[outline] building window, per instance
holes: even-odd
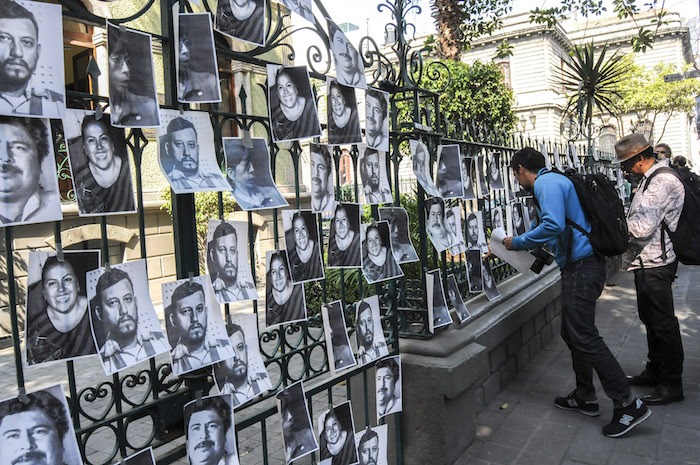
[[[598,140],[598,150],[604,154],[611,156],[614,152],[614,145],[617,139],[616,130],[614,126],[610,125],[606,125],[601,128],[600,133]],[[608,158],[606,155],[604,158]]]
[[[643,121],[638,121],[633,125],[632,130],[633,133],[639,133],[643,134],[647,141],[652,142],[653,140],[653,127],[652,123],[648,120],[641,120]]]
[[[347,149],[343,149],[343,152],[339,160],[340,186],[346,186],[348,185],[353,186],[354,184],[354,179],[353,164],[351,156]]]

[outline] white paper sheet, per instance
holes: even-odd
[[[502,242],[506,235],[504,228],[496,228],[492,232],[489,244],[491,252],[517,269],[521,273],[527,273],[535,261],[535,257],[527,251],[512,251],[506,249]]]

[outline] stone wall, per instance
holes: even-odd
[[[401,420],[403,433],[404,459],[406,464],[440,463],[453,464],[471,443],[475,435],[475,417],[480,409],[495,398],[504,386],[539,352],[543,345],[558,334],[560,325],[560,274],[558,269],[553,264],[538,275],[519,275],[498,286],[503,296],[495,302],[488,302],[483,294],[467,303],[473,317],[462,325],[453,325],[428,340],[401,340],[404,413]]]

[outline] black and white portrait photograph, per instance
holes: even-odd
[[[307,316],[304,288],[303,284],[293,284],[289,270],[287,254],[285,250],[267,251],[266,258],[266,324],[267,328],[278,324],[306,320]]]
[[[453,321],[448,309],[442,282],[442,275],[440,270],[436,269],[426,273],[426,298],[428,309],[429,325],[429,331],[432,332],[437,328],[448,325]]]
[[[173,372],[176,376],[234,357],[221,312],[221,308],[217,301],[208,276],[197,276],[161,284],[167,335],[172,349],[170,353]]]
[[[208,274],[217,300],[220,304],[248,300],[257,300],[258,296],[251,272],[247,241],[248,223],[239,221],[212,220],[208,222],[207,241],[207,253],[206,258]]]
[[[333,375],[356,365],[356,361],[354,357],[347,331],[344,314],[341,301],[337,300],[321,307],[322,312],[323,326],[327,349],[327,353],[329,366]]]
[[[467,248],[471,249],[476,248],[480,248],[485,254],[489,248],[486,242],[482,211],[473,211],[468,214],[466,222],[467,240]]]
[[[279,392],[276,396],[278,403],[278,409],[280,413],[286,464],[291,462],[314,452],[319,449],[313,430],[302,381],[298,381]]]
[[[516,198],[521,196],[521,187],[515,176],[514,172],[510,166],[506,168],[508,173],[507,177],[508,187],[508,197],[510,201],[514,201]]]
[[[126,458],[120,462],[117,463],[120,465],[156,465],[154,455],[153,457],[152,446],[147,448],[139,451]]]
[[[107,22],[108,38],[109,102],[111,124],[117,127],[158,127],[160,123],[159,108],[156,92],[151,35],[135,30],[117,27]]]
[[[396,261],[400,264],[418,261],[418,256],[410,237],[408,214],[405,208],[401,207],[380,207],[378,210],[380,220],[384,220],[388,222],[389,226],[391,247]]]
[[[63,219],[53,146],[48,119],[0,116],[0,193],[0,227],[43,222],[57,221]],[[2,33],[2,18],[0,18],[0,38]]]
[[[504,219],[503,210],[500,206],[493,206],[491,213],[491,222],[492,230],[499,228],[503,228],[505,231],[505,223]]]
[[[265,0],[218,0],[215,19],[215,29],[225,35],[255,45],[264,45],[265,39],[265,13],[266,5]]]
[[[97,353],[90,329],[89,302],[87,296],[86,273],[99,267],[100,252],[97,250],[65,252],[61,261],[55,252],[29,252],[27,271],[27,284],[25,338],[26,362],[28,366],[60,360],[70,360]]]
[[[83,464],[63,386],[59,384],[26,394],[27,400],[14,397],[0,401],[0,448],[3,458],[2,463],[8,465],[28,463],[46,465],[79,465]]]
[[[524,200],[527,211],[528,225],[531,227],[533,223],[539,224],[539,215],[537,209],[537,205],[534,197],[525,197]]]
[[[94,112],[81,110],[68,109],[63,120],[74,190],[78,206],[79,216],[95,216],[130,213],[135,213],[136,207],[134,196],[129,157],[127,151],[124,128],[113,127],[105,114],[98,120]]]
[[[427,147],[423,141],[419,140],[410,140],[409,144],[411,149],[413,172],[419,183],[426,193],[432,196],[441,196],[440,192],[432,179],[429,168],[430,164],[430,155]]]
[[[545,143],[539,143],[539,151],[543,154],[545,161],[545,165],[548,170],[551,170],[552,168],[551,160]]]
[[[389,150],[389,119],[388,115],[389,109],[389,93],[372,88],[368,88],[365,93],[365,134],[367,147],[386,152]]]
[[[463,199],[468,200],[476,199],[476,196],[474,188],[475,184],[474,177],[474,159],[471,157],[461,157],[460,161],[460,165],[463,184]]]
[[[459,319],[460,323],[462,323],[471,317],[471,316],[463,300],[454,274],[448,274],[447,281],[447,293],[453,308]]]
[[[319,465],[353,465],[358,463],[357,450],[354,423],[350,401],[348,401],[336,406],[331,406],[331,408],[321,413],[317,420],[320,449],[319,448],[320,458]]]
[[[311,204],[313,213],[333,212],[335,208],[335,197],[333,160],[328,146],[319,144],[310,143],[310,175],[312,191],[311,194]]]
[[[283,4],[292,11],[296,13],[308,21],[313,23],[314,19],[312,11],[312,0],[281,0],[282,5]]]
[[[425,222],[427,231],[431,241],[438,253],[442,252],[458,244],[459,242],[458,238],[446,228],[446,214],[444,201],[439,197],[433,197],[425,201]]]
[[[502,154],[499,152],[493,152],[490,157],[488,161],[489,185],[492,190],[502,190],[505,188],[502,175],[501,168],[501,162]]]
[[[468,273],[469,289],[471,293],[483,292],[482,265],[482,254],[480,249],[469,249],[466,254],[467,260],[467,269]]]
[[[372,284],[403,276],[403,271],[395,259],[390,243],[390,238],[389,225],[387,221],[379,221],[368,224],[366,223],[361,225],[362,256],[362,271],[367,283]]]
[[[357,356],[358,364],[364,365],[387,355],[388,351],[382,327],[380,314],[379,301],[378,296],[376,295],[364,299],[356,303],[356,338],[358,350]]]
[[[488,257],[482,260],[483,289],[489,301],[495,300],[501,296],[500,292],[497,288]]]
[[[268,391],[272,387],[270,379],[260,353],[257,326],[256,315],[252,314],[233,319],[227,327],[229,338],[234,356],[230,358],[216,363],[213,368],[214,378],[220,394],[231,394],[234,408],[244,404],[251,399]]]
[[[219,84],[219,74],[215,51],[211,17],[210,13],[179,13],[175,22],[175,32],[178,39],[178,52],[175,56],[176,61],[178,101],[185,103],[209,103],[221,101],[221,92]]]
[[[372,428],[368,427],[356,433],[355,438],[358,445],[358,456],[360,465],[388,465],[387,458],[387,447],[388,425],[384,424]]]
[[[268,102],[272,135],[274,142],[290,141],[315,137],[321,135],[321,128],[306,66],[285,66],[267,64]]]
[[[241,138],[225,137],[222,139],[226,162],[226,178],[229,184],[231,194],[242,209],[247,211],[277,208],[289,205],[278,189],[272,177],[270,165],[270,155],[266,140],[262,138],[252,138],[253,147],[246,147]]]
[[[490,192],[488,183],[485,176],[484,167],[485,158],[483,155],[479,155],[476,159],[477,168],[479,180],[480,192],[480,198],[488,197]]]
[[[4,39],[0,45],[0,115],[48,118],[61,118],[65,111],[65,90],[62,9],[60,5],[22,0],[4,0],[2,6],[0,16],[0,36]]]
[[[337,203],[331,222],[328,243],[328,250],[326,267],[330,268],[358,268],[362,266],[361,257],[360,224],[360,205],[352,203]]]
[[[160,167],[175,194],[209,191],[225,191],[230,189],[229,184],[220,169],[216,159],[213,128],[208,113],[191,111],[187,111],[182,113],[176,110],[161,110],[161,125],[156,131],[158,139],[158,159]]]
[[[190,465],[239,465],[239,459],[237,453],[233,402],[230,394],[201,397],[186,404],[183,409],[185,426],[186,446],[187,457]]]
[[[376,396],[377,422],[382,418],[388,415],[402,411],[402,392],[401,369],[401,363],[399,354],[381,359],[375,364]]]
[[[564,167],[562,163],[561,154],[559,153],[558,146],[554,145],[553,150],[553,156],[555,164],[555,168],[559,171],[562,172],[564,171]]]
[[[354,87],[350,87],[339,84],[335,78],[327,77],[327,109],[328,145],[337,145],[356,144],[362,142],[362,135],[360,126],[357,101]]]
[[[456,198],[462,198],[464,195],[464,188],[460,163],[461,156],[459,145],[446,145],[438,147],[438,165],[436,179],[436,186],[440,192],[440,196],[445,199]]]
[[[458,255],[462,253],[466,250],[466,246],[463,234],[462,224],[461,209],[460,205],[455,206],[450,208],[446,208],[445,219],[445,227],[452,240],[452,244],[449,250],[452,255]]]
[[[511,204],[512,226],[513,236],[519,236],[523,234],[527,231],[527,227],[525,215],[525,211],[521,202],[516,202]]]
[[[324,274],[319,237],[318,220],[317,215],[308,210],[283,210],[282,215],[283,225],[285,233],[285,242],[292,281],[296,284],[323,279]]]
[[[359,146],[360,154],[358,160],[358,168],[360,175],[362,187],[362,195],[363,203],[369,205],[392,203],[393,199],[388,180],[386,154],[387,153],[364,146]]]
[[[334,59],[337,78],[339,83],[344,86],[358,87],[363,89],[367,87],[364,71],[364,65],[360,53],[352,44],[342,30],[332,21],[328,19],[328,34],[330,41],[330,46]]]
[[[146,265],[146,261],[142,259],[112,266],[108,269],[100,268],[87,273],[87,294],[91,310],[90,315],[92,331],[99,356],[105,374],[109,375],[170,350],[170,346],[167,341],[159,321],[149,293]]]

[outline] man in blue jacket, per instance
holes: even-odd
[[[595,304],[605,285],[605,259],[595,253],[587,237],[577,230],[566,224],[567,218],[589,231],[592,227],[584,214],[573,184],[565,175],[547,172],[544,156],[533,148],[527,147],[513,154],[510,164],[518,182],[525,189],[534,191],[534,197],[539,205],[538,210],[540,224],[524,234],[516,237],[506,237],[503,241],[506,248],[512,250],[526,250],[547,245],[553,252],[555,259],[561,270],[561,335],[571,351],[573,366],[576,377],[576,388],[567,397],[557,397],[554,402],[557,407],[568,410],[574,410],[589,416],[596,416],[600,414],[593,379],[593,369],[597,372],[606,394],[613,400],[614,411],[612,421],[603,427],[603,434],[609,437],[620,437],[650,416],[651,412],[646,405],[632,394],[630,386],[622,369],[599,334],[595,324]]]

